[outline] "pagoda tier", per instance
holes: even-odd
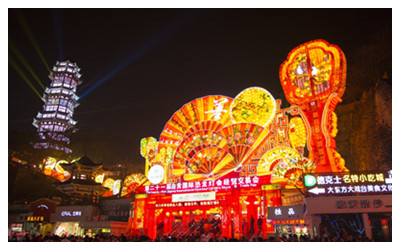
[[[94,180],[94,174],[98,172],[103,171],[102,168],[102,163],[95,163],[86,155],[71,163],[66,164],[68,163],[61,164],[61,166],[64,170],[68,171],[71,175],[71,179],[77,179],[75,180],[84,179],[89,179]]]
[[[54,185],[57,189],[66,194],[70,196],[79,197],[81,198],[87,196],[89,197],[94,195],[98,197],[102,195],[106,192],[110,190],[109,189],[105,187],[103,187],[101,183],[98,183],[93,180],[75,180],[71,179],[65,182],[56,182]]]
[[[69,137],[71,133],[75,131],[76,121],[72,119],[74,113],[74,109],[79,105],[76,101],[80,98],[76,95],[76,89],[82,82],[79,78],[81,77],[80,70],[75,63],[67,61],[63,62],[57,62],[49,76],[51,80],[50,86],[46,88],[42,98],[45,100],[45,105],[43,105],[43,111],[38,113],[36,117],[33,121],[33,124],[37,129],[38,136],[40,141],[34,144],[34,148],[41,149],[52,149],[64,151],[67,153],[73,152],[66,146],[70,142]]]

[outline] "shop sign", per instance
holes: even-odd
[[[108,216],[102,215],[101,216],[95,215],[97,216],[92,216],[87,218],[88,221],[105,221],[109,219]]]
[[[28,216],[27,219],[28,222],[35,222],[44,221],[44,217],[42,216]]]
[[[66,216],[70,217],[68,216],[74,217],[83,215],[82,214],[82,212],[80,211],[61,211],[61,216]]]
[[[43,208],[47,209],[48,210],[49,209],[47,205],[44,205],[42,204],[37,206],[38,209]]]
[[[274,220],[273,222],[274,226],[276,224],[287,224],[294,225],[305,224],[305,220],[303,219],[296,219],[292,220]]]
[[[228,191],[236,188],[259,187],[266,184],[269,184],[271,176],[270,175],[266,176],[253,176],[249,177],[229,178],[213,180],[209,180],[193,182],[189,182],[173,183],[162,185],[152,185],[144,187],[144,191],[148,194],[152,194],[167,193],[165,194],[174,193],[183,193],[205,191]]]
[[[268,185],[262,185],[261,188],[263,190],[277,190],[281,189],[281,185],[279,184],[272,184]]]
[[[41,221],[50,221],[51,214],[53,214],[55,210],[55,203],[52,201],[45,198],[32,203],[31,202],[30,209],[32,213],[31,216],[36,217],[43,217],[43,220]]]
[[[163,203],[159,203],[155,204],[155,207],[158,208],[168,208],[181,207],[200,206],[209,206],[218,205],[220,204],[218,200],[215,200],[211,201],[199,201],[185,202],[181,202]]]
[[[214,200],[215,200],[216,197],[215,192],[204,192],[202,193],[193,193],[177,194],[173,194],[172,197],[172,202],[192,201]]]
[[[353,200],[340,200],[336,201],[336,208],[339,209],[357,209],[362,208],[360,209],[366,208],[364,209],[373,208],[379,208],[383,206],[383,203],[381,199],[376,199],[370,200],[366,199],[360,200],[355,199]]]
[[[391,170],[387,172],[356,172],[351,173],[347,172],[331,173],[322,173],[308,174],[304,175],[304,184],[307,189],[307,194],[314,196],[348,195],[361,194],[375,194],[392,193],[392,175]]]
[[[23,224],[19,223],[15,223],[11,224],[11,231],[16,231],[21,232],[22,230]]]
[[[103,217],[107,219],[112,221],[116,221],[127,222],[129,218],[130,203],[130,199],[115,199],[113,200],[104,200],[100,202],[101,214],[104,216],[100,216],[98,219],[101,220],[101,217]],[[97,216],[93,219],[97,219],[98,216]]]
[[[268,214],[267,217],[268,219],[277,220],[286,220],[291,219],[300,218],[304,217],[305,211],[305,205],[299,205],[295,206],[289,206],[269,207],[267,209]]]

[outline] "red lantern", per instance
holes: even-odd
[[[329,43],[324,40],[315,40],[303,44],[297,47],[290,52],[286,60],[281,64],[280,71],[280,79],[286,98],[290,104],[299,106],[305,112],[307,132],[310,136],[307,145],[309,152],[309,159],[317,164],[316,172],[339,172],[348,171],[343,160],[336,150],[336,145],[334,138],[337,132],[336,125],[336,117],[333,112],[338,102],[342,102],[341,98],[346,88],[346,70],[347,68],[345,55],[339,47]]]
[[[315,40],[303,44],[297,47],[290,52],[286,60],[281,64],[280,71],[280,79],[286,98],[291,104],[295,104],[301,106],[306,103],[310,102],[314,100],[326,101],[331,93],[336,93],[339,98],[344,94],[346,83],[346,59],[344,54],[338,46],[330,44],[324,40]]]

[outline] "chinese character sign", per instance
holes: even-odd
[[[220,99],[214,100],[214,109],[210,111],[205,111],[206,114],[211,113],[211,118],[215,118],[217,120],[221,119],[222,112],[223,113],[229,112],[228,111],[224,109],[224,104],[228,102],[228,99],[226,98],[222,98]]]
[[[153,185],[141,187],[140,190],[141,190],[148,194],[152,194],[165,193],[165,194],[176,193],[199,192],[204,191],[226,191],[231,190],[234,188],[259,187],[270,183],[270,176],[255,176],[251,177],[228,178],[215,180],[209,180],[190,182],[175,183],[171,183],[163,185]]]
[[[342,195],[365,194],[392,193],[392,180],[389,172],[347,172],[341,173],[330,173],[310,174],[304,175],[304,184],[307,188],[307,195]]]
[[[268,212],[267,218],[273,220],[283,220],[300,219],[304,217],[305,211],[305,206],[303,205],[298,205],[294,206],[289,206],[269,207],[267,209],[267,214]]]

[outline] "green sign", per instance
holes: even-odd
[[[316,184],[316,180],[315,176],[311,175],[305,175],[304,178],[304,185],[307,187],[311,187],[315,185]]]

